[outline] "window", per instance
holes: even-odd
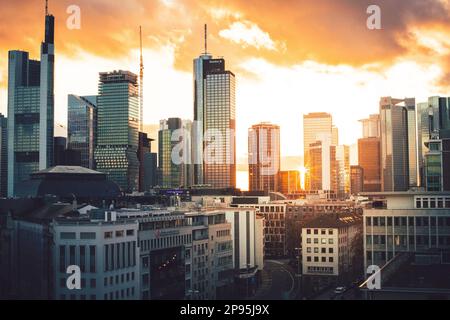
[[[326,252],[326,248],[321,248],[321,253],[325,254]]]
[[[331,237],[329,240],[329,244],[334,244],[334,241]]]
[[[315,254],[319,253],[319,248],[315,247],[314,249],[314,253],[317,253]]]
[[[306,232],[307,234],[311,234],[311,229],[307,229]]]
[[[90,263],[90,271],[91,273],[95,273],[96,271],[96,246],[92,245],[90,246],[89,247],[89,253],[90,259],[89,257]]]
[[[321,244],[327,244],[327,239],[326,238],[322,238],[321,240]]]
[[[96,233],[94,232],[81,232],[80,235],[80,239],[96,239]]]
[[[61,232],[60,234],[60,238],[63,239],[76,239],[76,233],[74,232]]]
[[[134,234],[134,230],[132,229],[128,230],[126,232],[127,237],[128,236],[133,236]]]
[[[90,288],[96,288],[96,279],[94,278],[95,279],[91,279],[90,282]]]
[[[123,237],[124,235],[124,231],[123,230],[119,230],[115,232],[116,237]]]
[[[307,262],[311,262],[311,256],[307,256]]]
[[[307,253],[311,253],[312,249],[311,247],[307,247]]]
[[[334,258],[333,257],[329,257],[329,262],[332,263],[334,262]]]
[[[104,234],[104,238],[107,239],[113,238],[113,233],[112,231],[110,232],[105,232]]]
[[[333,248],[329,248],[329,253],[332,254],[334,253],[334,249]]]

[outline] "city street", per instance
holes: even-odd
[[[289,265],[287,260],[266,260],[263,275],[262,285],[253,299],[260,300],[286,300],[293,299],[295,296],[297,287],[295,273]]]

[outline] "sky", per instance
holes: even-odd
[[[311,112],[330,112],[340,132],[340,143],[353,145],[362,134],[359,120],[377,112],[379,100],[381,96],[416,97],[417,101],[425,101],[428,96],[448,94],[450,86],[450,6],[448,0],[357,0],[133,0],[121,1],[99,0],[49,0],[49,10],[56,18],[55,116],[57,124],[67,125],[67,94],[89,95],[97,93],[98,72],[123,69],[139,73],[139,24],[143,29],[145,74],[144,87],[144,122],[152,125],[167,117],[193,118],[193,94],[192,71],[193,59],[203,52],[203,24],[208,23],[208,51],[215,56],[226,58],[226,68],[235,73],[237,82],[237,155],[243,162],[246,157],[248,127],[263,120],[281,125],[281,156],[300,156],[303,150],[302,115]],[[32,58],[38,59],[44,28],[44,0],[0,0],[0,113],[7,114],[7,51],[13,49],[29,51]],[[381,8],[381,30],[369,30],[366,23],[369,16],[366,9],[373,3]],[[80,8],[80,29],[67,28],[68,7],[74,3]],[[55,133],[64,135],[64,128],[58,127]]]

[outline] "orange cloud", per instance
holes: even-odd
[[[439,28],[450,31],[448,2],[440,0],[410,0],[406,1],[388,0],[314,0],[208,0],[130,0],[122,1],[100,0],[77,0],[76,4],[81,8],[81,30],[70,30],[66,28],[67,6],[74,4],[73,0],[50,0],[50,11],[56,16],[56,49],[58,53],[74,57],[79,50],[106,57],[118,57],[128,54],[129,50],[138,47],[138,26],[143,25],[146,46],[154,48],[163,44],[172,44],[175,48],[175,67],[184,70],[192,69],[192,59],[201,53],[203,46],[203,23],[209,23],[209,47],[212,54],[228,57],[229,68],[234,68],[246,57],[261,57],[273,63],[283,65],[299,64],[306,59],[333,65],[346,64],[356,66],[372,63],[387,64],[400,56],[410,53],[412,48],[426,49],[417,45],[415,37],[410,32],[410,28]],[[7,50],[18,49],[30,51],[33,57],[39,57],[39,44],[43,37],[44,0],[15,0],[2,3],[0,14],[0,50],[5,58]],[[369,31],[366,26],[367,15],[366,10],[370,4],[378,4],[382,11],[382,30]],[[1,60],[2,84],[6,79],[6,59]]]

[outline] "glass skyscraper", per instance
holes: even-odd
[[[92,169],[95,169],[94,153],[96,141],[97,117],[97,96],[79,96],[70,94],[72,95],[68,95],[68,149],[80,152],[81,158],[81,166]]]
[[[159,185],[164,188],[170,188],[189,187],[192,183],[192,166],[190,162],[191,158],[190,154],[191,148],[191,128],[192,122],[188,120],[183,121],[179,118],[169,118],[169,120],[160,120],[160,129],[158,135],[158,157],[159,165],[158,174]]]
[[[248,144],[249,154],[249,191],[279,192],[280,153],[280,126],[268,123],[260,123],[262,124],[253,125],[249,130]]]
[[[331,137],[331,144],[337,143],[338,138],[336,129],[333,130],[332,117],[329,113],[318,112],[316,113],[311,113],[303,116],[303,128],[304,136],[303,134],[304,148],[304,166],[308,169],[305,175],[305,189],[308,191],[317,189],[316,187],[312,188],[311,183],[311,168],[313,165],[317,167],[317,164],[312,163],[309,158],[310,152],[309,154],[310,145],[321,139],[318,138],[325,135]]]
[[[417,146],[415,98],[399,99],[394,99],[390,97],[385,97],[380,100],[381,163],[381,177],[382,191],[406,191],[418,185],[419,174],[417,154],[418,155]]]
[[[8,196],[14,196],[16,184],[29,178],[31,173],[51,167],[53,159],[54,106],[54,19],[53,15],[45,14],[45,39],[41,46],[41,60],[39,61],[29,59],[29,53],[22,51],[10,51],[8,65]]]
[[[100,73],[97,121],[97,146],[95,152],[95,157],[96,167],[98,171],[106,173],[110,179],[117,183],[124,192],[132,192],[138,190],[139,171],[139,163],[137,155],[138,147],[139,109],[139,89],[136,75],[128,71],[115,71]]]
[[[214,188],[220,188],[235,187],[236,183],[235,138],[234,134],[235,128],[235,77],[233,73],[225,70],[225,59],[214,59],[206,52],[198,58],[194,60],[194,122],[192,127],[193,137],[192,144],[193,148],[192,153],[192,158],[194,165],[194,184],[199,185],[205,184],[210,185]],[[204,136],[207,130],[211,130],[209,133],[215,132],[222,135],[221,141],[216,143],[221,144],[214,149],[219,153],[212,156],[217,160],[210,162],[207,166],[204,162],[205,156],[204,151],[207,147],[209,138]]]
[[[0,113],[0,197],[6,197],[7,195],[7,159],[7,118]]]

